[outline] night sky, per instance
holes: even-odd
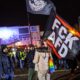
[[[0,0],[0,26],[18,26],[16,25],[21,26],[28,25],[28,18],[26,9],[26,5],[25,0]],[[54,3],[56,7],[57,13],[70,24],[73,26],[75,23],[78,23],[78,16],[80,16],[80,5],[79,0],[52,0]],[[44,29],[44,27],[46,24],[47,20],[49,16],[41,15],[37,15],[29,14],[29,19],[30,25],[40,25],[41,29]]]

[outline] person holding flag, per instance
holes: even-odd
[[[37,67],[36,69],[38,73],[38,78],[39,80],[50,80],[50,72],[49,71],[52,71],[53,72],[51,66],[54,66],[52,65],[52,61],[51,60],[49,61],[49,58],[50,58],[51,52],[50,49],[49,50],[47,45],[46,42],[43,42],[43,45],[42,45],[39,43],[39,45],[41,45],[39,48],[37,48],[36,52],[34,57],[34,60],[33,61],[35,63],[35,66],[37,64]],[[49,63],[50,62],[50,63]],[[51,69],[50,69],[51,68]]]

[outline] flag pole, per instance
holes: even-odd
[[[30,26],[30,15],[27,11],[27,18],[28,22],[27,22],[29,27],[30,37],[30,41],[32,45],[32,39]],[[25,0],[26,4],[26,10],[27,8],[27,7],[28,3],[27,5],[28,1],[26,0]]]
[[[28,23],[30,35],[30,40],[32,45],[32,38],[30,26],[30,16],[28,12],[27,13]]]

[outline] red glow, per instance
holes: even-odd
[[[57,15],[56,16],[56,17],[67,29],[76,33],[74,35],[78,37],[80,37],[80,32],[77,31],[73,28],[65,21],[60,17]]]
[[[51,42],[50,40],[46,40],[47,43],[49,47],[51,47],[55,55],[60,59],[61,59],[61,57],[56,50],[54,46]]]

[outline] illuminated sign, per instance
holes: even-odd
[[[0,27],[0,44],[10,44],[22,41],[22,43],[27,44],[25,45],[30,44],[31,44],[31,34],[34,33],[32,32],[36,33],[35,35],[32,35],[33,39],[35,36],[36,34],[39,36],[36,36],[36,39],[33,40],[37,40],[41,38],[39,38],[40,36],[40,34],[38,34],[37,33],[39,33],[39,26],[12,26],[10,27]]]

